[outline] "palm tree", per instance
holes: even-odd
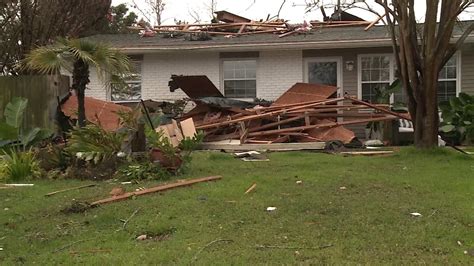
[[[86,122],[84,102],[85,92],[86,87],[89,82],[89,73],[90,65],[94,67],[100,79],[107,83],[130,74],[131,66],[128,56],[117,50],[103,43],[97,43],[82,39],[59,39],[55,44],[38,47],[30,52],[25,58],[22,67],[31,70],[40,74],[59,74],[62,69],[71,72],[73,81],[72,86],[76,93],[78,101],[78,122],[80,127],[85,126]]]

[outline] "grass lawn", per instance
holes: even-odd
[[[95,208],[79,214],[64,214],[59,211],[76,200],[91,201],[107,197],[110,190],[117,185],[110,182],[99,182],[96,187],[45,197],[46,192],[91,183],[87,181],[64,180],[60,181],[35,180],[32,188],[0,189],[0,264],[5,265],[25,263],[30,264],[138,264],[296,264],[474,264],[474,257],[463,252],[474,249],[474,159],[449,151],[420,152],[407,148],[392,156],[378,157],[351,157],[305,152],[271,153],[269,162],[243,162],[227,154],[202,152],[195,153],[192,164],[185,178],[223,175],[223,180],[143,196]],[[128,191],[141,186],[149,187],[159,182],[148,182],[138,185],[126,185]],[[127,219],[136,209],[140,209],[123,230],[121,219]],[[142,241],[135,240],[141,234],[153,235],[155,239]],[[245,190],[255,182],[257,186],[253,192],[244,195]],[[266,212],[268,206],[278,207],[276,211]],[[410,216],[412,212],[422,213],[421,217]]]

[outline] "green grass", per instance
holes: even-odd
[[[270,162],[243,162],[221,153],[196,153],[186,178],[222,175],[222,180],[140,197],[95,208],[81,214],[64,214],[59,211],[71,204],[73,200],[88,201],[104,198],[116,184],[101,181],[96,187],[73,191],[47,198],[43,195],[54,190],[87,184],[87,181],[36,181],[33,188],[0,189],[0,248],[0,264],[84,264],[88,265],[107,264],[129,265],[134,264],[263,264],[473,264],[474,257],[463,254],[474,246],[474,159],[446,150],[419,152],[409,148],[389,157],[350,157],[306,152],[270,153]],[[119,230],[122,225],[120,219],[127,219],[137,208],[142,208],[130,221],[125,230]],[[152,240],[137,241],[136,237],[144,232],[158,237]],[[251,193],[244,196],[244,191],[255,181],[258,187]],[[139,186],[151,187],[156,181],[126,187],[129,191]],[[256,248],[256,245],[291,247],[296,249]],[[229,240],[233,242],[216,242],[204,248],[210,242],[218,239]],[[423,216],[418,218],[410,216],[410,212],[420,212]],[[270,213],[264,210],[270,205],[278,209]],[[333,245],[323,249],[308,249],[326,246]]]

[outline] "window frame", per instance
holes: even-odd
[[[454,57],[456,57],[456,79],[441,79],[440,80],[439,75],[437,80],[438,82],[447,81],[455,81],[456,83],[456,97],[458,97],[462,87],[461,81],[462,81],[461,77],[462,71],[461,66],[462,68],[462,60],[461,51],[457,51],[453,56]]]
[[[256,85],[255,88],[255,96],[254,98],[242,97],[243,98],[237,97],[230,97],[228,98],[235,99],[243,100],[248,101],[246,100],[251,101],[258,97],[258,70],[259,66],[258,57],[236,57],[232,58],[221,58],[220,61],[220,86],[222,94],[226,97],[228,96],[225,93],[225,81],[228,80],[238,80],[242,81],[249,80],[255,80]],[[249,78],[245,79],[225,79],[225,75],[224,64],[227,61],[254,61],[256,66],[255,73],[255,78],[253,79]]]
[[[344,93],[343,84],[344,86],[343,75],[343,57],[341,56],[333,56],[329,57],[308,57],[304,58],[303,63],[304,63],[303,70],[303,79],[305,83],[309,83],[309,63],[313,63],[337,62],[337,83],[338,95],[343,95]]]
[[[395,68],[394,55],[390,53],[376,53],[372,54],[358,54],[357,59],[357,74],[358,78],[357,85],[357,98],[363,101],[362,96],[362,83],[370,83],[374,84],[379,83],[384,83],[380,81],[362,81],[362,57],[366,57],[387,56],[389,60],[390,64],[390,68],[389,79],[388,81],[391,85],[395,79]],[[393,93],[390,97],[390,103],[392,104],[394,101],[394,95]]]
[[[143,59],[133,59],[133,58],[129,61],[133,64],[139,64],[140,68],[139,75],[139,80],[127,80],[124,82],[128,85],[133,84],[139,84],[140,86],[140,99],[134,100],[113,100],[112,97],[113,91],[112,84],[110,84],[110,93],[109,98],[111,102],[118,103],[135,103],[140,102],[143,98]]]

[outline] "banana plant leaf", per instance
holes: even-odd
[[[28,103],[28,99],[16,97],[11,100],[12,101],[7,104],[5,108],[4,114],[6,123],[11,126],[17,129],[21,128],[21,124],[23,119],[23,115],[26,109]]]

